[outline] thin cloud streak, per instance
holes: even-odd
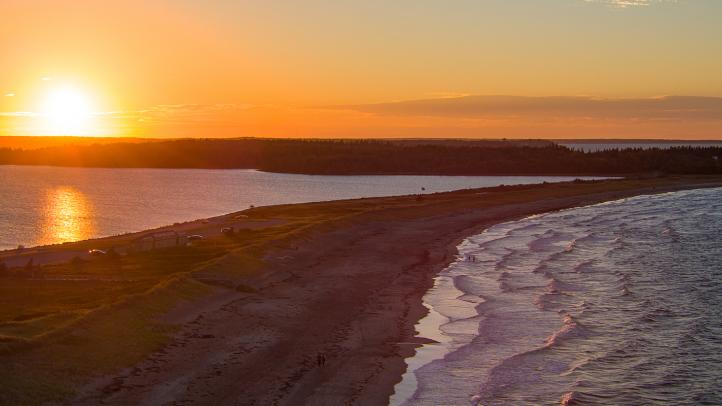
[[[668,96],[655,98],[609,99],[586,97],[561,97],[477,96],[415,100],[387,103],[335,106],[330,108],[351,110],[382,115],[472,118],[506,118],[529,117],[603,119],[651,120],[693,120],[716,121],[722,120],[722,97]]]
[[[585,2],[590,3],[600,3],[609,5],[614,7],[623,8],[643,6],[647,6],[658,3],[671,2],[676,2],[676,0],[584,0]]]
[[[94,124],[96,135],[151,137],[224,137],[252,136],[337,138],[352,137],[393,137],[570,138],[625,138],[719,139],[722,132],[722,97],[671,96],[654,98],[614,99],[587,97],[451,96],[438,94],[432,98],[371,104],[320,106],[291,106],[259,104],[187,104],[157,105],[140,109],[95,113]],[[40,115],[30,112],[0,112],[0,135],[43,135],[37,132]]]

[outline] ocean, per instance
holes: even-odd
[[[421,335],[439,342],[421,347],[415,356],[406,360],[409,367],[390,402],[395,405],[722,405],[722,187],[637,197],[540,215],[493,226],[480,234],[469,237],[459,247],[459,258],[436,277],[434,286],[423,299],[431,313],[416,326]]]
[[[29,246],[58,243],[126,233],[243,210],[252,205],[256,206],[436,192],[510,184],[523,184],[571,180],[575,177],[531,176],[321,176],[269,173],[250,170],[149,169],[125,168],[78,168],[35,166],[0,166],[0,250],[15,248],[19,245]]]

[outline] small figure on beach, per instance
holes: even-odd
[[[319,367],[323,367],[325,365],[326,359],[325,355],[322,353],[318,353],[317,356],[317,363]]]

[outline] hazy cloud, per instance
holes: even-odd
[[[248,104],[174,104],[172,105],[157,105],[148,109],[123,113],[122,115],[128,117],[133,117],[141,122],[155,122],[159,121],[166,122],[172,121],[183,122],[201,122],[216,121],[228,116],[233,116],[237,114],[254,108],[255,106]]]
[[[596,3],[600,3],[607,4],[611,6],[623,8],[629,7],[642,6],[648,6],[656,3],[669,2],[674,2],[677,0],[584,0],[585,2]]]
[[[441,98],[372,104],[337,106],[335,108],[346,109],[376,114],[387,115],[469,118],[507,118],[526,117],[610,119],[674,120],[694,119],[699,120],[722,120],[722,97],[671,96],[652,98],[620,99],[609,99],[586,97],[531,97],[509,96],[466,96],[454,98]]]
[[[0,112],[0,117],[33,117],[38,115],[37,113],[29,112]]]

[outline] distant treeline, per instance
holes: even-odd
[[[224,169],[239,168],[251,168],[274,172],[317,174],[429,174],[445,175],[558,174],[562,175],[658,173],[677,174],[709,174],[722,173],[722,147],[676,147],[668,149],[630,149],[593,152],[580,152],[549,143],[533,144],[512,143],[491,145],[473,142],[453,143],[438,142],[416,143],[370,140],[302,140],[240,139],[227,140],[209,139],[183,139],[181,140],[52,147],[32,150],[0,149],[0,164],[41,165],[95,167],[204,168]]]

